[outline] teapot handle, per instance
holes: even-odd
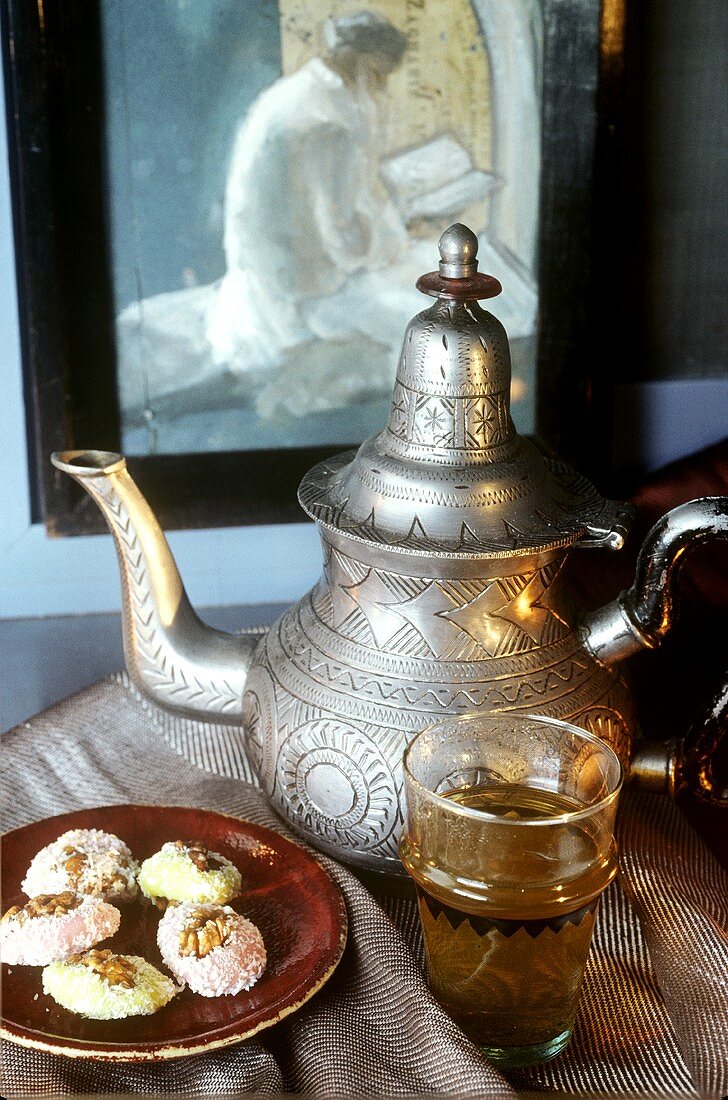
[[[675,620],[675,586],[682,558],[685,551],[712,537],[728,538],[728,497],[706,497],[692,500],[669,511],[648,532],[638,557],[634,583],[613,601],[584,617],[580,631],[584,646],[598,662],[610,666],[644,647],[655,648],[662,640]]]

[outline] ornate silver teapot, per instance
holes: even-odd
[[[533,711],[576,722],[609,742],[627,765],[632,757],[635,723],[631,698],[616,663],[642,647],[657,645],[670,626],[675,563],[690,541],[728,533],[728,500],[708,497],[674,509],[653,528],[642,550],[634,586],[599,611],[581,617],[561,579],[570,548],[622,547],[631,520],[630,508],[602,498],[587,480],[516,433],[509,411],[511,370],[507,336],[500,322],[477,303],[500,292],[498,281],[477,271],[477,238],[457,224],[441,237],[439,271],[426,274],[416,285],[436,301],[412,320],[406,330],[387,425],[358,449],[317,465],[300,484],[299,503],[319,527],[325,568],[318,584],[259,638],[223,634],[204,625],[192,609],[161,529],[117,453],[71,451],[53,455],[53,464],[76,479],[98,503],[114,536],[122,572],[125,655],[130,676],[142,692],[169,711],[243,726],[253,766],[269,799],[294,830],[319,848],[364,869],[399,872],[397,846],[402,820],[402,753],[410,737],[446,713]],[[664,780],[672,766],[665,753],[644,757],[655,784]]]

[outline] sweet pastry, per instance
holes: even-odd
[[[116,954],[108,950],[94,950],[72,955],[66,961],[50,963],[42,972],[43,991],[68,1011],[93,1019],[106,1020],[153,1014],[169,1002],[181,990],[171,979],[163,974],[147,961],[138,956]]]
[[[165,843],[159,851],[143,862],[138,877],[138,882],[144,896],[164,906],[166,902],[189,902],[226,904],[241,891],[241,875],[235,866],[223,856],[206,848],[201,842],[177,840]]]
[[[257,927],[230,907],[210,904],[183,903],[167,909],[157,928],[157,941],[164,962],[177,979],[187,984],[194,992],[206,997],[232,995],[251,988],[263,973],[266,963],[266,951],[262,937]]]
[[[127,845],[115,835],[95,829],[82,830],[70,830],[36,854],[29,867],[20,889],[30,897],[45,894],[54,894],[69,891],[101,898],[112,903],[125,903],[133,900],[137,893],[136,874],[138,867]]]
[[[43,966],[89,948],[114,934],[120,926],[120,913],[118,909],[98,898],[66,891],[58,894],[39,894],[23,905],[10,908],[0,920],[0,957],[5,964]]]

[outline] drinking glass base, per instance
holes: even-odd
[[[548,1061],[554,1058],[565,1048],[569,1041],[572,1029],[568,1028],[553,1039],[541,1043],[524,1046],[502,1047],[495,1047],[479,1044],[481,1050],[487,1059],[497,1066],[503,1068],[513,1068],[527,1066]]]

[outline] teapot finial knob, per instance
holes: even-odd
[[[475,301],[496,296],[502,289],[498,279],[478,271],[477,253],[478,249],[478,237],[470,228],[461,223],[455,223],[443,232],[439,240],[440,262],[438,271],[429,272],[419,278],[416,284],[418,290],[430,296],[446,300]]]
[[[439,265],[440,274],[445,278],[468,278],[474,275],[477,271],[478,266],[477,261],[478,239],[475,233],[462,223],[455,223],[443,232],[439,240],[438,245],[441,259]]]

